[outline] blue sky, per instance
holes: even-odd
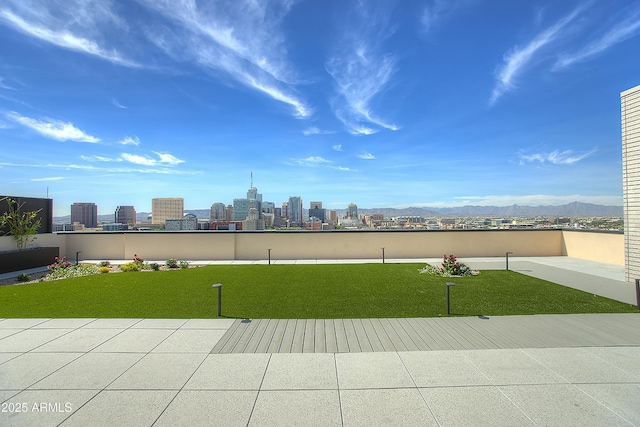
[[[293,195],[302,196],[306,208],[310,201],[322,201],[327,208],[345,208],[351,201],[361,207],[557,204],[575,201],[622,205],[620,92],[640,84],[640,1],[620,0],[564,1],[458,0],[415,1],[285,0],[273,1],[103,0],[3,0],[0,9],[0,194],[39,197],[53,197],[56,215],[68,214],[73,202],[96,202],[100,214],[112,213],[117,205],[134,205],[138,211],[150,211],[153,197],[184,197],[186,209],[209,208],[213,202],[232,203],[233,198],[246,196],[251,176],[264,199],[279,205]]]

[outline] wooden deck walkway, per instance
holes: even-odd
[[[211,353],[325,353],[489,349],[539,348],[594,346],[640,346],[640,314],[578,314],[574,315],[550,315],[442,318],[343,319],[237,319],[213,349]]]

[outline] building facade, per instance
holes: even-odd
[[[314,201],[316,202],[310,202],[309,214],[309,218],[317,218],[322,223],[326,222],[325,221],[325,211],[322,206],[322,202]]]
[[[265,230],[264,220],[259,217],[259,213],[257,209],[252,207],[250,208],[246,219],[242,223],[242,230]]]
[[[159,225],[164,225],[167,219],[182,219],[184,216],[184,198],[152,198],[152,224]]]
[[[84,225],[85,228],[96,228],[98,225],[97,215],[98,217],[97,206],[95,203],[88,203],[73,203],[71,206],[71,223],[78,223]]]
[[[640,181],[640,85],[621,93],[622,152],[624,225],[625,229],[625,278],[628,283],[640,278],[640,185],[637,185]]]
[[[169,231],[198,230],[198,222],[197,217],[193,214],[187,214],[186,216],[180,219],[167,219],[165,222],[165,229]]]
[[[135,226],[136,222],[136,211],[134,206],[117,206],[115,213],[115,223],[126,224],[129,226]]]
[[[247,198],[242,198],[234,199],[233,203],[234,213],[234,221],[243,221],[248,218],[250,209],[256,209],[258,213],[259,218],[262,218],[262,194],[259,194],[257,188],[251,187],[247,192]]]
[[[348,205],[348,206],[346,214],[346,218],[354,219],[358,219],[358,209],[356,204],[352,203]]]
[[[218,220],[225,220],[226,218],[226,207],[224,203],[214,203],[211,208],[210,219],[212,222]]]
[[[288,204],[288,216],[290,224],[294,224],[303,225],[303,204],[301,196],[290,196]]]

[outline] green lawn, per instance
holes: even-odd
[[[224,317],[239,318],[325,318],[434,317],[446,314],[445,282],[452,281],[457,285],[451,289],[451,313],[456,316],[568,313],[636,312],[636,307],[526,276],[512,271],[483,271],[479,276],[462,278],[442,278],[418,274],[419,264],[349,264],[345,265],[223,265],[171,271],[106,274],[23,285],[0,287],[0,318],[12,317],[193,318],[217,318],[217,291],[210,285],[222,282],[222,313]]]

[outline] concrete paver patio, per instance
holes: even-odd
[[[362,353],[256,353],[224,354],[210,353],[234,320],[230,319],[2,319],[0,325],[4,338],[0,339],[0,426],[136,425],[297,425],[508,425],[640,425],[640,345],[541,348],[370,352]],[[619,316],[618,322],[625,328],[638,323],[639,315],[604,315],[581,315],[583,323],[598,323],[603,316]],[[638,341],[640,328],[628,336],[630,344]]]
[[[220,354],[213,351],[237,320],[231,319],[0,319],[0,426],[145,426],[206,425],[275,426],[442,425],[579,425],[583,426],[640,425],[640,314],[604,315],[508,316],[486,320],[474,318],[442,318],[442,331],[470,337],[459,350],[443,350],[431,345],[429,351],[386,350],[353,353],[345,349],[319,353],[250,353]],[[568,286],[602,290],[601,277],[611,281],[604,291],[623,301],[630,299],[632,288],[621,280],[619,267],[579,261],[552,259],[514,259],[512,266],[526,274],[559,277]],[[501,268],[500,259],[473,259],[468,264],[476,263]],[[479,328],[476,340],[469,325]],[[489,348],[480,346],[489,340],[494,344]],[[544,333],[555,328],[557,333]]]

